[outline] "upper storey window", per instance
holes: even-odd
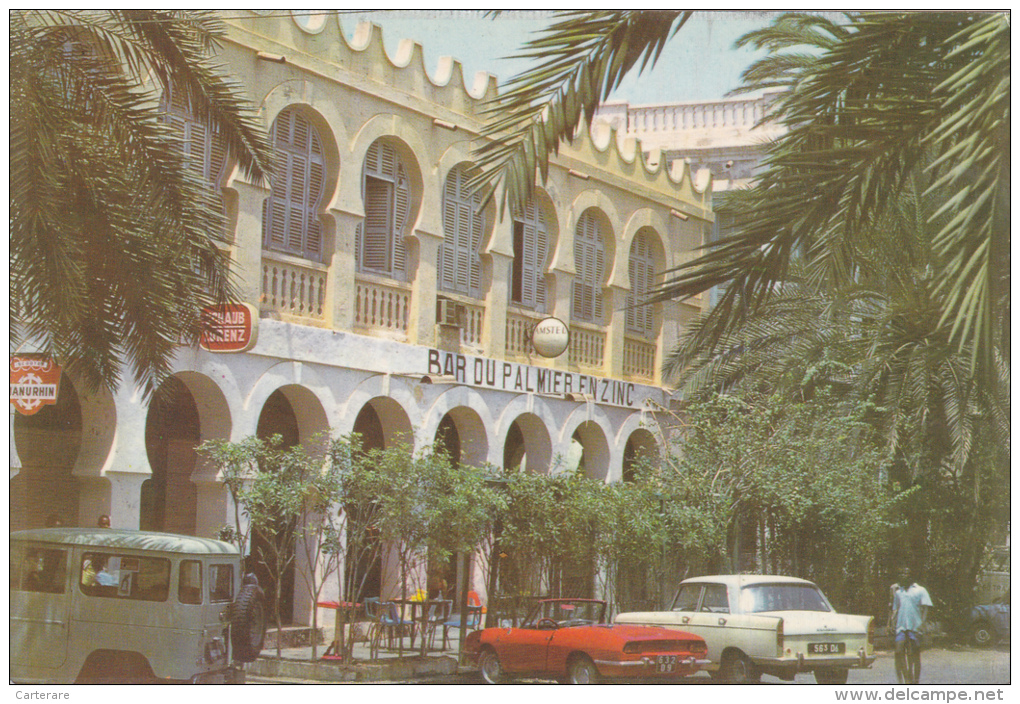
[[[603,304],[602,287],[605,276],[605,248],[604,239],[607,229],[594,209],[588,209],[582,215],[576,227],[574,242],[575,277],[573,282],[572,309],[572,319],[601,325],[603,316]]]
[[[217,190],[221,187],[225,175],[226,157],[226,144],[220,133],[212,129],[206,124],[197,120],[187,98],[169,88],[164,93],[161,107],[171,127],[180,139],[181,149],[186,159],[188,168],[201,177],[210,189]]]
[[[444,239],[438,254],[439,285],[442,290],[474,297],[480,297],[481,261],[479,253],[485,228],[485,213],[480,210],[481,194],[473,194],[465,187],[468,180],[467,170],[458,165],[448,174],[444,191],[443,208]]]
[[[318,214],[324,190],[324,155],[322,141],[316,128],[297,110],[289,108],[281,112],[274,122],[270,136],[276,151],[276,172],[272,179],[271,193],[263,205],[263,241],[266,248],[285,252],[310,259],[322,260],[322,225]]]
[[[530,200],[522,212],[513,216],[513,261],[511,273],[511,301],[520,306],[544,312],[546,304],[546,289],[544,273],[548,247],[548,231],[545,213]]]
[[[358,270],[400,279],[405,279],[405,254],[404,241],[405,229],[410,218],[410,185],[406,170],[395,148],[387,143],[378,140],[368,150],[363,171],[362,190],[366,218],[358,227],[357,260]]]
[[[646,337],[651,337],[654,329],[654,310],[652,305],[643,305],[654,285],[655,263],[654,237],[646,230],[642,230],[637,233],[631,246],[628,265],[630,289],[627,295],[626,326],[627,332]]]

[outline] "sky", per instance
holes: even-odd
[[[639,105],[720,99],[739,85],[741,71],[765,53],[734,48],[734,42],[746,32],[768,25],[776,13],[737,11],[698,11],[667,45],[654,69],[635,77],[629,76],[610,99]],[[440,57],[451,56],[461,62],[469,84],[477,71],[485,70],[503,80],[509,79],[526,65],[522,60],[508,60],[531,35],[550,25],[550,15],[534,10],[505,12],[495,19],[484,17],[482,11],[432,10],[404,10],[400,11],[369,11],[341,13],[340,20],[346,36],[351,38],[359,22],[370,21],[382,26],[385,47],[390,55],[394,55],[401,40],[407,38],[422,44],[427,72],[435,74]]]

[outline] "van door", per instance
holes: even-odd
[[[12,665],[31,666],[32,670],[23,670],[29,679],[37,668],[56,669],[63,665],[67,656],[71,591],[68,585],[70,552],[67,548],[50,545],[36,545],[12,542],[10,554],[10,656]]]
[[[239,588],[239,576],[237,566],[229,560],[211,560],[205,563],[207,568],[206,583],[206,594],[203,607],[203,618],[207,634],[206,641],[212,651],[222,651],[222,657],[213,652],[208,653],[210,663],[215,663],[218,668],[229,664],[228,656],[229,650],[229,628],[222,616],[230,607]]]

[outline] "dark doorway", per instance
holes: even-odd
[[[183,382],[171,376],[158,388],[150,402],[145,431],[146,449],[152,476],[143,483],[141,490],[139,525],[142,530],[162,531],[191,535],[195,534],[197,497],[196,488],[191,479],[196,460],[196,449],[201,440],[198,410],[191,393]]]
[[[256,435],[260,440],[267,440],[276,434],[281,437],[284,450],[299,444],[300,437],[297,419],[290,402],[282,390],[277,390],[269,397],[264,405],[257,424]],[[282,623],[293,623],[295,575],[294,559],[281,576],[279,613]],[[256,559],[252,559],[251,570],[255,572],[265,593],[269,613],[274,613],[274,604],[276,588],[275,578],[268,568]],[[264,537],[252,534],[252,556],[258,555],[260,550],[265,550],[268,546]]]
[[[356,601],[368,597],[380,597],[382,589],[382,573],[380,547],[378,543],[378,537],[369,533],[367,539],[376,543],[362,546],[354,545],[349,539],[345,572],[348,579],[352,579],[358,583],[351,586],[357,593],[352,596]],[[367,404],[360,411],[354,424],[354,433],[360,436],[362,451],[366,453],[376,450],[383,450],[385,445],[383,428],[378,414],[371,404]],[[355,525],[371,519],[368,510],[358,506],[352,506],[349,520]],[[369,530],[357,528],[351,532],[360,535]]]
[[[66,526],[77,526],[79,517],[79,482],[72,474],[81,446],[82,420],[79,399],[72,383],[64,375],[61,379],[57,403],[42,408],[33,415],[14,414],[14,441],[23,468],[10,482],[10,530],[44,527],[49,516],[57,517]]]

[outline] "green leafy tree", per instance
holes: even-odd
[[[53,356],[91,389],[117,387],[127,363],[147,394],[157,388],[182,340],[194,343],[203,328],[201,307],[230,298],[232,289],[226,265],[211,236],[223,230],[223,215],[208,185],[191,170],[160,105],[161,94],[170,89],[223,139],[230,156],[249,180],[264,179],[272,159],[268,140],[237,86],[226,78],[212,60],[224,28],[211,12],[171,10],[16,10],[10,15],[10,275],[12,345],[27,340]]]
[[[311,528],[313,516],[325,510],[324,502],[328,497],[330,478],[322,479],[322,460],[308,454],[302,445],[284,448],[281,436],[275,435],[267,439],[249,438],[237,444],[213,440],[198,449],[218,466],[222,478],[233,497],[238,540],[252,560],[259,562],[272,578],[271,609],[277,628],[277,658],[281,657],[283,627],[280,606],[283,594],[283,577],[295,560],[298,539],[306,536],[305,531],[318,532],[318,528]],[[327,529],[315,537],[326,538],[332,532]]]

